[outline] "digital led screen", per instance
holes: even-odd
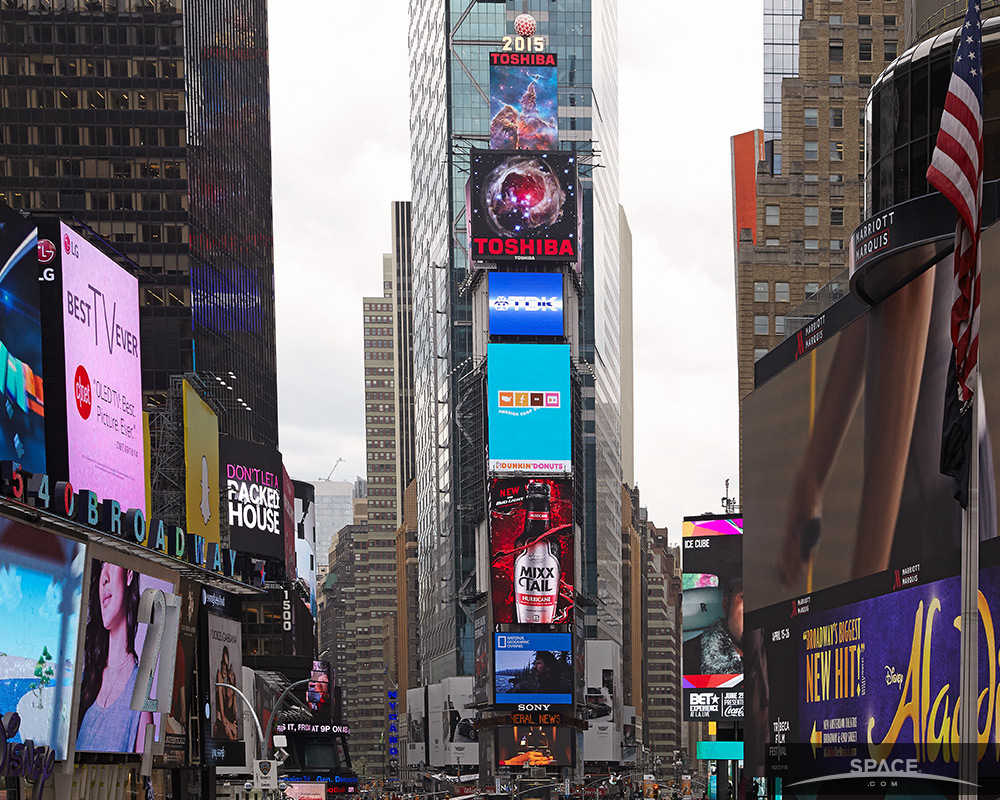
[[[517,53],[493,52],[489,54],[490,74],[490,148],[494,150],[555,150],[558,146],[558,93],[557,56],[552,53]]]
[[[220,540],[219,447],[219,432],[218,419],[215,413],[188,382],[183,380],[184,443],[186,499],[186,533],[201,535],[207,542],[218,544]]]
[[[573,481],[542,478],[494,478],[490,484],[490,527],[491,583],[494,623],[547,624],[572,622],[574,598]]]
[[[468,213],[470,257],[474,261],[542,261],[575,262],[579,255],[577,163],[575,155],[568,151],[553,150],[548,152],[483,150],[473,149],[471,155],[471,175],[468,186]]]
[[[65,371],[67,453],[70,481],[76,486],[92,490],[103,499],[116,499],[123,508],[146,509],[145,452],[142,419],[142,392],[137,279],[64,224],[60,222],[63,344]]]
[[[497,705],[508,704],[540,704],[573,705],[573,677],[572,636],[568,633],[495,633],[494,657],[495,661],[495,701]]]
[[[496,734],[497,762],[499,766],[572,766],[573,743],[576,733],[575,729],[567,726],[537,726],[520,725],[499,727]]]
[[[210,686],[214,687],[210,692],[209,726],[210,738],[219,741],[237,742],[242,740],[243,716],[241,702],[234,690],[216,685],[226,683],[242,691],[242,655],[241,622],[212,614],[207,614],[208,651],[207,649]]]
[[[489,469],[494,472],[568,473],[572,470],[570,367],[570,349],[568,345],[554,344],[494,344],[487,346],[488,420],[488,449]]]
[[[4,300],[0,305],[0,382],[6,413],[0,415],[0,460],[18,461],[26,471],[46,473],[46,466],[42,347],[42,326],[39,289],[39,247],[35,225],[7,206],[0,202],[0,296]],[[50,241],[41,250],[47,260],[52,259],[52,245]]]
[[[743,562],[742,519],[737,517],[699,517],[684,519],[682,534],[682,608],[683,644],[682,660],[685,720],[706,719],[712,720],[743,719]]]
[[[313,719],[328,721],[332,720],[332,708],[330,692],[331,686],[330,665],[328,661],[314,660],[312,666],[309,682],[307,686],[306,700],[310,710],[314,712]]]
[[[139,621],[140,598],[147,589],[161,590],[166,596],[173,595],[173,584],[107,560],[91,559],[88,610],[85,632],[83,669],[81,679],[76,750],[82,752],[143,753],[147,723],[153,723],[159,742],[161,714],[143,711],[132,702],[134,686],[148,683],[148,675],[142,675],[140,665],[150,625]],[[173,670],[175,665],[160,661],[160,642],[151,639],[148,644],[155,654],[153,680],[154,687],[159,669]]]
[[[228,507],[228,516],[232,549],[283,560],[285,547],[282,531],[282,505],[283,495],[281,454],[276,450],[223,435],[220,439],[220,460]]]
[[[0,713],[18,712],[21,717],[20,731],[15,741],[20,742],[30,739],[38,746],[50,746],[59,760],[66,759],[77,662],[77,645],[84,570],[85,548],[83,544],[0,517],[0,668]]]
[[[489,321],[489,334],[494,335],[561,336],[564,332],[563,321],[563,276],[558,273],[525,273],[491,272],[488,277]]]

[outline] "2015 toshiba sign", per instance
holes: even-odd
[[[221,466],[228,499],[228,517],[233,547],[264,556],[281,559],[285,556],[282,532],[282,465],[280,453],[275,450],[228,437],[220,437]]]

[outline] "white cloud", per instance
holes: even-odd
[[[15,566],[5,566],[0,568],[0,607],[4,608],[6,614],[14,613],[20,605],[22,599],[21,576]]]
[[[63,593],[63,584],[52,580],[46,590],[45,596],[38,610],[39,617],[46,620],[57,620],[61,618],[60,605]]]

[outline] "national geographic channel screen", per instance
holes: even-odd
[[[743,553],[742,518],[727,516],[685,517],[682,530],[682,591],[683,650],[682,654],[684,713],[686,720],[726,720],[743,719]]]

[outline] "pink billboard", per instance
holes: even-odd
[[[117,499],[123,508],[145,508],[146,500],[139,323],[138,280],[65,225],[60,223],[62,278],[62,302],[67,408],[67,449],[70,480],[75,488],[92,490],[102,499]]]

